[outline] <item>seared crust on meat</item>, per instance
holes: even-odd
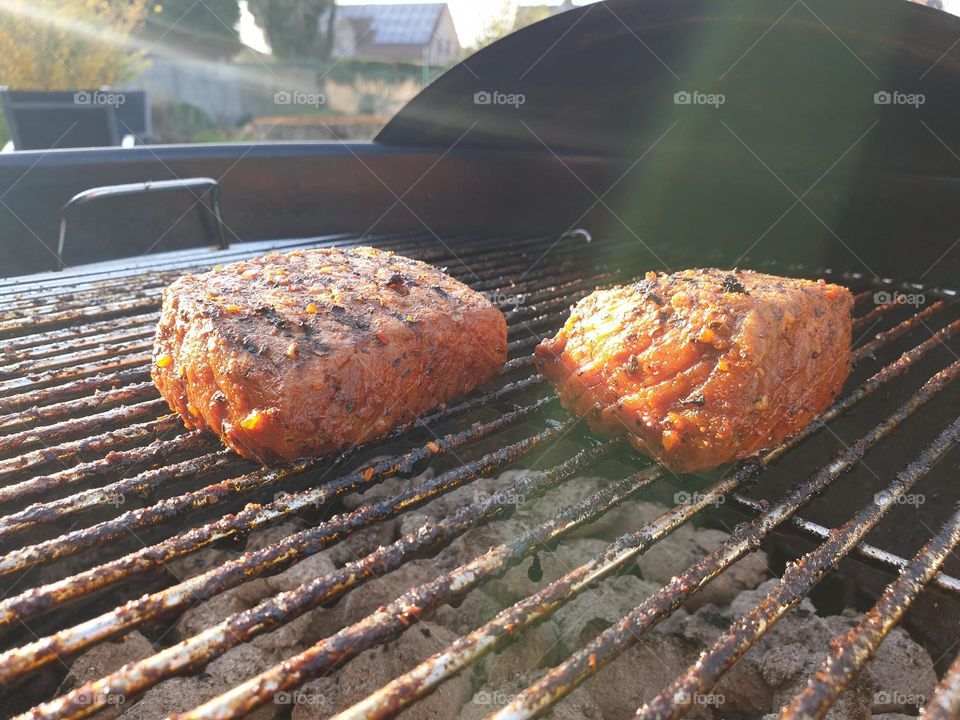
[[[678,473],[703,469],[751,455],[794,434],[829,405],[841,389],[850,369],[852,296],[846,288],[821,281],[796,280],[748,271],[706,269],[664,274],[649,273],[641,282],[595,292],[575,305],[566,324],[554,338],[542,342],[536,349],[537,366],[556,388],[566,409],[586,418],[595,431],[612,436],[626,436],[635,447]]]
[[[152,376],[162,395],[190,428],[210,429],[239,454],[267,462],[336,452],[376,438],[488,380],[499,371],[506,359],[506,323],[500,311],[480,294],[427,264],[368,247],[349,249],[330,248],[271,254],[180,278],[164,291],[162,312],[155,339]]]

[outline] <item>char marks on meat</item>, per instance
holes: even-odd
[[[482,295],[427,264],[368,247],[348,249],[329,248],[273,254],[182,277],[166,289],[154,347],[153,380],[166,400],[191,428],[210,429],[238,453],[265,463],[336,452],[380,437],[494,376],[506,360],[506,326],[503,314]]]
[[[635,447],[677,472],[695,471],[749,456],[797,432],[829,405],[839,392],[850,370],[852,296],[846,288],[820,281],[790,279],[748,271],[704,269],[665,274],[650,273],[638,283],[598,291],[578,302],[560,333],[537,346],[537,366],[554,385],[566,409],[585,417],[595,431],[610,436],[626,436]]]

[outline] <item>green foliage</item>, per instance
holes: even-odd
[[[119,2],[100,0],[8,0],[0,4],[0,82],[12,88],[42,90],[53,89],[92,88],[123,83],[143,68],[141,53],[131,50],[130,34],[142,25],[146,12],[144,0],[126,0]]]
[[[204,111],[188,103],[183,102],[161,101],[152,103],[151,111],[152,123],[154,132],[161,141],[167,143],[196,142],[200,137],[214,135],[218,129]]]
[[[281,58],[325,58],[329,56],[332,43],[333,15],[335,8],[333,0],[249,0],[249,8],[259,25],[264,31],[274,56]],[[326,22],[321,23],[321,18],[325,18]]]
[[[225,57],[235,55],[242,47],[236,27],[240,17],[240,12],[238,0],[157,0],[150,0],[150,12],[147,19],[147,36],[150,41],[184,45],[207,55]]]

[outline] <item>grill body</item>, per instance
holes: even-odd
[[[0,309],[0,659],[3,709],[37,718],[80,718],[181,675],[195,675],[232,649],[288,626],[308,611],[335,606],[372,579],[403,571],[412,560],[437,557],[437,571],[405,595],[219,696],[188,717],[239,717],[393,637],[507,572],[537,573],[539,555],[630,502],[658,501],[664,514],[633,529],[597,556],[513,604],[356,708],[349,717],[388,717],[550,616],[573,596],[595,592],[686,523],[730,530],[729,539],[701,562],[675,568],[676,578],[510,703],[498,717],[532,717],[558,701],[752,549],[765,548],[785,582],[705,657],[644,707],[645,717],[670,717],[683,710],[684,693],[707,692],[768,625],[807,595],[826,613],[855,604],[878,623],[834,645],[839,657],[797,703],[825,708],[858,665],[852,649],[874,645],[899,622],[935,654],[944,683],[929,707],[932,717],[949,717],[960,703],[953,644],[960,626],[960,562],[948,552],[956,545],[958,355],[956,168],[944,147],[954,146],[957,62],[945,51],[956,38],[956,20],[893,0],[790,3],[724,2],[627,3],[615,0],[560,15],[480,53],[433,84],[370,144],[170,147],[23,153],[1,158],[3,254]],[[509,320],[510,361],[497,380],[370,447],[266,470],[245,462],[173,418],[149,381],[150,350],[161,290],[179,275],[272,250],[364,242],[434,263],[495,299]],[[531,365],[531,348],[563,323],[570,304],[601,285],[628,281],[650,270],[734,266],[845,283],[856,293],[855,369],[839,401],[798,437],[734,467],[675,479],[618,443],[593,438],[562,410]],[[182,641],[163,640],[187,608],[286,569],[509,469],[527,470],[495,494],[478,493],[455,511],[241,612]],[[53,273],[59,205],[87,188],[170,177],[216,177],[221,188],[228,249],[199,248],[190,228],[165,232],[184,208],[131,202],[94,211],[65,239],[84,264]],[[154,639],[154,654],[81,687],[57,693],[61,665],[134,629]],[[518,496],[548,508],[543,521],[451,568],[442,561],[457,539],[486,524],[508,522]],[[179,575],[169,569],[203,551],[244,549],[247,536],[296,519],[303,527],[216,567]],[[726,115],[663,101],[679,91],[711,88],[725,67]],[[873,93],[886,87],[910,90],[921,75],[930,100],[913,115],[874,104]],[[488,89],[529,95],[521,107],[474,106],[473,94]],[[576,494],[578,477],[605,476],[603,489]],[[783,33],[743,54],[757,35],[773,25]],[[789,99],[782,90],[785,75],[798,83]]]

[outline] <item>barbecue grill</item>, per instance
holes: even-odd
[[[960,24],[942,13],[900,2],[610,2],[560,14],[481,51],[428,87],[369,145],[145,148],[20,153],[1,165],[6,253],[15,275],[0,283],[0,583],[0,677],[5,715],[79,719],[130,701],[171,678],[198,673],[219,657],[418,559],[439,557],[470,530],[511,517],[518,497],[545,506],[547,519],[412,588],[367,616],[178,717],[241,717],[393,638],[514,568],[537,578],[537,557],[613,511],[647,497],[668,501],[661,515],[616,538],[604,551],[499,613],[338,716],[390,718],[517,639],[579,595],[595,593],[686,523],[729,527],[728,540],[671,580],[497,711],[500,720],[543,714],[743,557],[763,547],[777,562],[782,580],[638,713],[647,719],[680,716],[791,608],[822,587],[852,578],[865,620],[823,649],[824,667],[784,711],[784,718],[815,717],[827,710],[895,625],[904,624],[932,651],[943,681],[925,706],[928,718],[960,717],[960,580],[957,469],[960,304],[957,300],[960,222],[953,203],[959,147],[956,94],[960,61],[949,54]],[[267,469],[252,465],[173,417],[148,378],[161,290],[179,275],[273,250],[370,244],[435,264],[499,303],[508,321],[509,361],[495,381],[364,448]],[[570,304],[600,286],[629,281],[647,271],[709,265],[746,267],[843,283],[855,292],[854,371],[838,401],[798,435],[734,467],[678,478],[616,441],[595,439],[563,411],[532,365],[531,349],[563,323]],[[502,492],[478,496],[451,513],[178,642],[162,640],[183,612],[260,577],[266,577],[510,467],[523,469]],[[171,178],[218,178],[227,248],[198,247],[187,225],[170,234],[171,201],[107,192],[61,235],[56,213],[72,196],[93,188]],[[51,684],[79,654],[135,630],[156,636],[155,653],[62,694]],[[176,577],[166,568],[207,548],[241,548],[248,535],[298,518],[305,527],[195,575]],[[592,472],[610,477],[600,490],[563,505],[552,492]],[[394,478],[409,478],[399,491],[350,506],[343,501]],[[914,108],[876,104],[872,94],[885,89],[927,98]],[[678,93],[724,94],[724,103],[699,107]],[[524,96],[524,103],[483,102],[482,92]]]

